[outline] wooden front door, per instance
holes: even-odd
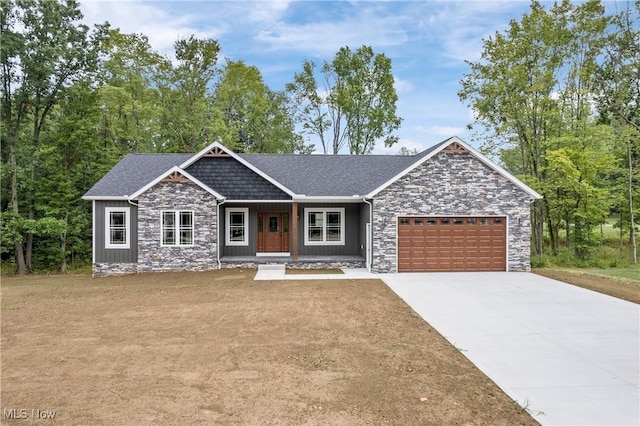
[[[288,252],[289,248],[289,213],[285,212],[261,212],[259,217],[258,230],[258,251],[275,253],[282,252]]]

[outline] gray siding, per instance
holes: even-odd
[[[360,222],[364,220],[368,222],[369,218],[368,206],[356,203],[348,204],[332,203],[328,204],[298,204],[298,255],[316,255],[320,256],[343,255],[357,255],[366,256],[365,237],[365,224]],[[222,256],[255,256],[257,248],[257,220],[258,212],[271,211],[291,212],[291,204],[287,203],[245,204],[226,203],[221,206],[219,231],[221,236]],[[333,246],[304,246],[304,208],[323,208],[325,207],[338,207],[345,208],[345,245]],[[249,208],[249,246],[227,246],[225,234],[226,230],[226,208]],[[291,250],[293,241],[289,241]],[[292,237],[290,228],[290,237]]]
[[[316,255],[320,256],[343,255],[360,255],[360,204],[356,203],[347,204],[331,203],[326,204],[298,204],[298,210],[299,214],[298,221],[298,227],[299,255]],[[345,208],[345,245],[309,246],[304,246],[304,208],[322,208],[324,207],[334,207]]]
[[[220,243],[222,247],[221,256],[255,256],[257,249],[257,236],[258,212],[291,212],[291,203],[242,204],[226,203],[220,207],[220,216],[219,220],[220,226],[219,230],[221,237]],[[249,208],[249,246],[226,246],[226,208]]]
[[[95,263],[136,263],[138,260],[138,231],[137,224],[138,220],[137,207],[125,201],[95,201],[95,219],[93,231],[95,243],[94,248],[94,253]],[[109,249],[105,248],[105,215],[105,207],[128,207],[130,212],[130,249]]]

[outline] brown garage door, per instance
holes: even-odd
[[[398,272],[437,271],[506,271],[506,217],[482,217],[399,217],[398,222]]]

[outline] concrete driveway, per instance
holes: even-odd
[[[640,425],[640,306],[635,304],[529,273],[409,273],[380,275],[384,282],[510,396],[529,411],[536,420],[545,425]]]

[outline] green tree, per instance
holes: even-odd
[[[640,166],[640,2],[636,0],[635,4],[614,17],[614,29],[607,40],[604,51],[604,59],[595,72],[597,101],[603,121],[614,125],[619,131],[621,145],[624,149],[616,149],[621,162],[626,165],[626,183],[625,187],[626,211],[633,262],[637,264],[637,253],[635,213],[639,209],[636,205],[640,195],[640,180],[637,175]],[[624,212],[625,208],[621,208],[621,216]],[[621,223],[621,230],[625,226]]]
[[[552,250],[555,254],[558,243],[558,227],[550,215],[552,194],[545,192],[553,190],[546,181],[551,168],[547,162],[547,151],[560,149],[558,142],[565,141],[586,140],[592,118],[590,107],[595,61],[602,49],[607,20],[600,2],[595,0],[575,5],[566,0],[554,4],[547,11],[539,1],[532,1],[530,11],[520,21],[512,20],[506,33],[498,33],[484,42],[481,61],[468,63],[472,70],[464,76],[459,95],[476,113],[476,125],[490,133],[493,146],[486,146],[487,149],[506,147],[503,157],[535,188],[545,197],[532,207],[532,242],[534,253],[540,255],[543,251],[543,232],[546,223]]]
[[[213,99],[213,106],[216,113],[221,115],[222,127],[218,132],[224,144],[236,150],[243,152],[260,152],[283,153],[304,151],[304,147],[301,138],[295,132],[295,128],[289,110],[289,100],[283,93],[270,90],[264,82],[257,67],[247,65],[242,61],[232,61],[228,60],[221,72],[221,78],[216,84]]]
[[[304,61],[302,72],[294,74],[294,81],[285,86],[297,108],[297,119],[306,133],[318,137],[326,155],[330,150],[336,155],[346,144],[352,154],[369,154],[378,140],[384,139],[385,146],[392,146],[398,139],[391,134],[400,127],[401,119],[396,114],[397,95],[395,89],[390,59],[383,54],[376,54],[370,46],[362,46],[354,52],[347,47],[340,48],[331,62],[325,62],[320,72],[323,86],[319,86],[315,73],[316,65],[311,61]]]
[[[367,46],[363,46],[354,52],[347,47],[341,48],[334,59],[332,65],[338,81],[337,88],[332,94],[332,103],[340,106],[346,120],[346,130],[350,154],[369,154],[373,149],[377,140],[384,138],[384,146],[389,147],[397,142],[397,137],[391,134],[400,127],[401,120],[396,114],[397,96],[394,85],[394,80],[391,68],[391,60],[383,54],[375,54],[372,48]]]
[[[104,138],[105,148],[113,148],[118,152],[145,152],[156,151],[159,143],[160,121],[162,114],[158,84],[161,71],[170,66],[168,60],[157,53],[151,47],[146,36],[139,34],[123,34],[118,30],[111,30],[105,44],[105,57],[101,66],[101,76],[102,84],[99,90],[102,113],[100,132]]]
[[[338,153],[344,144],[344,133],[342,133],[342,113],[340,107],[329,108],[329,98],[326,94],[330,93],[333,81],[329,69],[329,65],[325,64],[322,75],[324,79],[324,87],[320,90],[315,75],[316,64],[312,61],[304,61],[301,72],[294,75],[294,82],[286,84],[286,89],[296,107],[296,121],[300,123],[305,133],[319,138],[324,154],[328,154],[329,148],[333,146],[333,154]],[[332,135],[332,141],[327,140]]]
[[[7,49],[2,48],[3,76],[2,92],[3,106],[3,137],[9,146],[10,192],[10,210],[19,225],[21,219],[36,220],[35,189],[34,185],[39,166],[32,156],[39,147],[41,134],[54,107],[70,85],[89,76],[96,70],[101,43],[106,27],[102,26],[91,32],[88,27],[79,23],[82,18],[77,1],[71,0],[58,1],[36,0],[26,0],[15,2],[3,0],[1,23],[2,39],[7,41]],[[22,274],[31,270],[34,233],[16,228],[14,246],[18,273]],[[26,119],[30,121],[31,128],[29,138],[23,139],[25,145],[19,148],[27,153],[20,158],[18,151],[19,135],[24,129]],[[30,170],[24,182],[18,182],[20,169]],[[23,196],[19,194],[18,187],[24,187]],[[27,162],[20,165],[20,159]]]
[[[99,92],[93,89],[91,81],[82,81],[75,84],[68,89],[52,112],[49,125],[42,136],[42,142],[33,157],[40,165],[35,194],[38,218],[32,225],[35,233],[39,238],[38,250],[34,256],[42,267],[66,272],[68,258],[90,260],[91,246],[87,236],[91,234],[91,207],[81,199],[82,194],[111,167],[114,159],[105,155],[96,127],[100,119]]]
[[[572,246],[575,257],[581,260],[587,260],[593,247],[599,242],[594,230],[609,213],[611,205],[611,189],[606,183],[606,177],[615,169],[615,159],[609,149],[614,137],[613,130],[608,126],[590,126],[588,132],[580,137],[569,135],[552,139],[546,152],[544,170],[545,180],[541,182],[541,189],[546,194],[548,210],[548,225],[553,227],[557,236],[560,227],[565,229],[567,246]]]
[[[216,136],[213,125],[215,117],[211,108],[209,88],[218,71],[216,67],[220,48],[218,42],[212,39],[199,39],[192,35],[187,39],[177,40],[174,44],[177,65],[167,64],[163,71],[159,85],[162,105],[161,138],[158,149],[165,152],[194,152],[207,144]]]

